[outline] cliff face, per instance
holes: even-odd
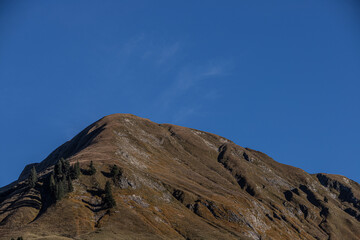
[[[129,114],[115,114],[106,117],[89,126],[70,141],[62,145],[40,163],[35,165],[40,177],[35,188],[28,188],[25,181],[32,167],[26,167],[16,183],[0,189],[0,239],[22,236],[26,239],[360,239],[360,184],[341,176],[325,174],[311,175],[300,169],[278,163],[263,153],[250,149],[241,147],[226,139],[216,135],[192,129],[166,124],[159,124]],[[49,203],[49,194],[45,187],[50,172],[61,157],[67,159],[72,163],[79,162],[82,169],[86,169],[92,160],[97,170],[94,175],[83,174],[73,182],[74,191],[55,203]],[[112,182],[112,189],[116,207],[109,209],[104,205],[103,192],[106,180]],[[123,171],[118,179],[111,179],[110,169],[115,163]]]

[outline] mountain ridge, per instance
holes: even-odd
[[[160,124],[129,114],[114,114],[105,117],[90,125],[73,138],[56,149],[40,163],[26,166],[17,181],[0,189],[0,239],[10,239],[14,234],[23,235],[30,239],[53,239],[57,238],[76,239],[339,239],[344,236],[348,239],[360,239],[360,184],[340,175],[324,174],[309,174],[301,169],[277,162],[264,153],[248,148],[244,148],[223,137],[194,129],[168,124]],[[74,190],[63,199],[53,204],[47,204],[48,194],[43,188],[46,179],[54,170],[54,166],[62,158],[66,159],[72,164],[79,162],[82,169],[86,169],[92,160],[98,170],[92,177],[84,174],[74,181]],[[109,178],[109,168],[115,164],[122,169],[122,177],[113,182],[114,195],[117,205],[114,209],[104,211],[101,192]],[[34,189],[26,188],[26,180],[33,165],[36,167],[40,180]],[[51,224],[50,219],[60,218],[60,222]],[[66,211],[66,207],[73,209],[73,213]]]

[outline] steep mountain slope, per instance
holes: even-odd
[[[0,240],[20,236],[26,239],[310,239],[360,239],[360,184],[341,176],[324,174],[311,175],[300,169],[278,163],[263,153],[250,149],[241,147],[226,139],[216,135],[196,130],[168,124],[159,124],[128,114],[115,114],[106,117],[89,126],[70,141],[62,145],[40,163],[25,167],[18,181],[0,189]],[[50,200],[49,191],[46,187],[49,175],[60,158],[65,158],[72,164],[79,162],[84,174],[72,182],[74,190],[55,203]],[[113,208],[108,208],[104,202],[104,190],[106,181],[112,182],[112,192],[117,205]],[[33,165],[39,174],[39,180],[35,188],[28,188],[26,180]],[[120,167],[122,174],[117,179],[111,178],[110,168],[115,164]],[[86,174],[91,160],[97,169],[95,175]]]

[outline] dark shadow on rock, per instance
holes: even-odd
[[[314,205],[314,206],[319,207],[321,206],[321,202],[317,199],[315,195],[308,187],[304,185],[300,185],[299,189],[300,188],[304,193],[306,193],[308,201]]]
[[[269,220],[273,222],[275,220],[268,214],[266,214],[266,218],[267,216]]]
[[[109,172],[101,171],[101,172],[103,175],[104,176],[107,178],[112,178],[113,177],[111,173]]]
[[[183,203],[185,195],[185,193],[181,190],[175,189],[173,193],[172,194],[176,199],[182,203]]]
[[[329,208],[325,207],[322,207],[322,209],[320,213],[320,217],[321,216],[325,218],[327,218],[329,215]]]
[[[300,194],[298,189],[296,188],[294,188],[290,191],[292,192],[299,196]]]
[[[287,190],[287,191],[284,192],[284,195],[287,201],[292,201],[293,197],[293,195],[292,191]]]
[[[308,208],[304,205],[300,204],[299,206],[301,211],[304,215],[305,220],[308,216]]]
[[[245,191],[251,195],[251,196],[255,196],[255,191],[251,186],[247,186],[245,190],[247,190]]]
[[[359,213],[355,210],[351,208],[346,208],[344,211],[351,216],[352,216],[358,220],[359,222],[360,220],[360,213]]]
[[[41,187],[37,187],[37,189],[40,193],[41,208],[38,214],[32,222],[36,221],[39,217],[43,215],[50,206],[56,202],[51,193],[48,185],[49,179],[52,172],[50,172],[42,177],[41,182],[43,183]]]
[[[85,205],[85,207],[92,211],[94,213],[96,213],[104,210],[107,208],[103,207],[94,209],[87,205]]]
[[[99,212],[103,210],[106,210],[106,208],[101,201],[99,204],[95,204],[85,200],[83,200],[81,201],[87,205],[84,206],[90,210],[95,213]]]
[[[89,131],[96,126],[97,122],[92,124],[85,129],[69,141],[65,143],[52,152],[45,160],[38,164],[36,164],[36,169],[38,173],[53,165],[61,158],[67,159],[81,151],[92,144],[93,139],[99,135],[105,128],[106,124],[101,125],[94,130],[90,132]],[[26,167],[19,176],[19,180],[25,180],[31,168]]]
[[[25,207],[29,207],[34,208],[38,210],[42,209],[41,208],[41,202],[37,201],[38,200],[29,199],[26,199],[22,200],[15,200],[9,203],[11,205],[5,209],[4,210],[0,212],[1,214],[8,211],[13,211],[19,208]]]
[[[341,201],[346,202],[353,204],[353,206],[359,210],[360,210],[360,200],[355,197],[353,192],[352,189],[346,186],[340,182],[336,180],[332,179],[327,176],[323,174],[317,174],[316,176],[320,183],[325,187],[334,189],[338,191],[339,193],[338,197]]]
[[[80,170],[83,175],[87,175],[88,176],[92,175],[89,170],[85,169],[80,169]]]
[[[97,196],[101,197],[104,193],[104,190],[98,189],[90,189],[92,190],[87,190],[87,192],[91,194],[93,196]]]
[[[219,150],[218,159],[217,157],[218,162],[222,164],[224,168],[230,172],[231,174],[236,180],[241,189],[245,190],[246,192],[252,196],[255,196],[256,193],[252,185],[248,180],[238,169],[234,169],[233,166],[236,166],[237,162],[237,159],[233,159],[231,156],[231,147],[229,148],[228,144],[224,144],[219,147],[218,152]],[[249,158],[249,157],[246,153],[246,157]]]
[[[94,208],[101,207],[103,204],[102,203],[96,204],[90,202],[85,200],[82,200],[82,202]]]
[[[245,178],[240,175],[235,175],[235,177],[237,181],[237,182],[242,189],[244,189],[245,185],[246,187],[247,182]]]
[[[15,202],[11,208],[12,209],[7,209],[9,210],[13,210],[24,207],[29,207],[34,208],[38,210],[42,209],[41,208],[41,202],[29,199],[24,199],[26,200],[22,200]]]
[[[24,183],[16,185],[15,186],[0,194],[0,203],[1,203],[6,199],[7,199],[18,190],[22,189],[27,187],[28,186]]]
[[[273,213],[273,217],[279,220],[281,220],[281,219],[274,211]]]

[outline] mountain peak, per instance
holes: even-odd
[[[160,124],[129,114],[112,114],[101,119],[87,127],[72,139],[55,150],[42,162],[26,166],[18,181],[0,190],[0,240],[22,235],[30,239],[41,239],[45,236],[49,239],[310,239],[357,239],[360,234],[360,185],[342,176],[326,174],[311,175],[298,168],[278,163],[264,153],[239,146],[227,139],[217,135],[189,128],[168,124]],[[54,175],[54,166],[62,159],[74,166],[79,163],[82,173],[79,177],[73,180],[66,179],[60,174]],[[56,182],[71,181],[72,191],[55,203],[49,189],[50,176],[54,177]],[[115,205],[111,209],[105,200],[109,198],[105,193],[107,182],[111,183]],[[34,165],[39,177],[34,187],[29,187],[26,181]],[[90,162],[96,171],[89,174]],[[114,179],[113,171],[118,172]]]

